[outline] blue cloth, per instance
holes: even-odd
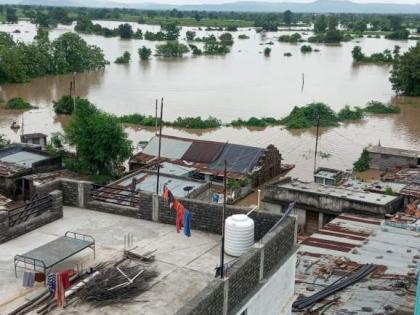
[[[27,287],[32,288],[34,286],[35,278],[35,273],[33,272],[24,272],[23,279],[23,287]]]
[[[56,293],[55,292],[56,286],[56,275],[53,273],[49,273],[47,279],[47,283],[48,291],[52,294]]]
[[[189,210],[187,208],[184,213],[184,234],[188,237],[192,236],[191,235],[191,214]]]

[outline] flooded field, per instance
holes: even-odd
[[[391,49],[398,44],[404,53],[415,41],[392,41],[383,39],[363,38],[337,46],[311,45],[321,51],[308,54],[300,53],[300,45],[277,42],[273,37],[280,35],[271,32],[266,38],[252,30],[245,29],[234,33],[235,43],[230,54],[215,57],[205,56],[165,60],[153,57],[148,63],[139,61],[137,50],[142,45],[154,49],[156,42],[140,40],[124,40],[93,35],[82,35],[87,42],[101,47],[111,64],[101,71],[76,75],[76,93],[90,100],[103,110],[119,115],[133,113],[154,114],[154,100],[161,97],[165,99],[165,120],[172,120],[179,116],[214,116],[226,122],[239,117],[243,118],[268,116],[281,117],[289,113],[293,107],[316,101],[325,102],[337,111],[346,105],[364,106],[369,100],[390,101],[394,96],[389,79],[389,67],[372,65],[355,66],[352,61],[351,50],[356,45],[360,45],[366,54]],[[403,105],[399,115],[372,116],[356,123],[350,123],[340,127],[322,130],[320,149],[327,156],[319,161],[320,165],[342,168],[350,168],[364,146],[371,143],[408,148],[420,148],[420,106]],[[63,119],[55,116],[51,102],[68,93],[71,75],[41,77],[24,84],[8,84],[1,86],[1,96],[5,99],[21,96],[40,108],[22,113],[4,111],[0,112],[0,133],[6,134],[11,140],[18,140],[21,130],[14,132],[9,128],[13,120],[21,124],[23,118],[25,132],[43,132],[48,134],[62,130]],[[312,174],[315,130],[288,131],[280,127],[262,129],[222,128],[203,132],[165,129],[166,133],[183,136],[261,146],[272,143],[280,148],[286,162],[298,165],[292,174],[309,180]],[[12,35],[17,39],[31,41],[36,31],[35,26],[22,21],[19,25],[0,25],[0,31],[12,32],[18,28],[22,33]],[[135,145],[140,140],[149,140],[154,131],[131,127],[126,129]],[[125,51],[129,51],[133,57],[130,65],[117,65],[112,62]],[[64,32],[73,30],[71,26],[60,26],[49,33],[53,40]],[[273,40],[271,57],[267,58],[262,53],[264,45]],[[133,24],[133,29],[158,31],[159,27]],[[115,27],[121,22],[100,22],[104,26]],[[199,36],[219,33],[201,31],[193,28]],[[246,34],[251,38],[243,41],[237,38],[239,34]],[[283,57],[284,52],[292,52],[292,57]],[[185,37],[187,28],[183,28],[181,38]],[[302,89],[302,76],[306,82]]]

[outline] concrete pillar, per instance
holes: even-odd
[[[159,222],[159,199],[157,194],[153,194],[152,197],[152,220],[156,222]]]
[[[78,206],[79,208],[83,208],[85,207],[84,194],[84,187],[83,182],[78,182]]]
[[[321,212],[319,212],[318,215],[318,229],[322,229],[323,225],[324,218],[324,214]]]
[[[62,191],[58,190],[55,190],[48,194],[52,197],[52,206],[50,211],[54,214],[58,214],[56,215],[60,218],[64,217],[63,216],[63,200]]]
[[[259,278],[260,283],[264,278],[264,247],[262,247],[260,253],[260,263]]]
[[[0,211],[0,244],[7,240],[8,239],[9,225],[8,215],[8,211]]]
[[[228,313],[228,308],[229,290],[229,281],[230,280],[226,279],[224,281],[224,290],[223,307],[223,315],[227,315]]]

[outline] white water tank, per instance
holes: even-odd
[[[231,256],[237,257],[241,255],[246,252],[249,248],[253,246],[254,242],[254,221],[245,214],[237,214],[231,216],[226,219],[225,224],[225,253]]]

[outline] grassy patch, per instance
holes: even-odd
[[[376,101],[372,101],[367,104],[365,108],[363,108],[363,111],[367,113],[378,114],[393,114],[400,113],[400,108],[394,105],[388,105],[381,102]]]
[[[33,106],[30,103],[19,97],[15,97],[15,98],[10,99],[6,104],[5,108],[7,109],[18,110],[27,110],[37,108]]]

